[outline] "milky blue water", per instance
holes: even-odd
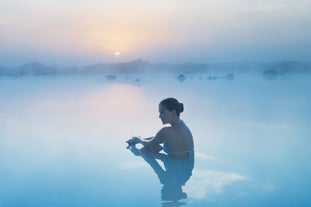
[[[306,207],[311,205],[311,167],[310,163],[311,131],[311,76],[292,74],[269,80],[257,74],[236,74],[234,80],[221,79],[210,80],[207,74],[188,75],[184,82],[179,82],[173,74],[154,75],[119,75],[116,81],[108,81],[103,75],[93,76],[69,76],[0,78],[0,207],[27,206],[31,207],[104,206],[207,206],[215,207],[248,206],[299,206]],[[181,117],[192,131],[195,143],[195,157],[185,160],[170,160],[160,155],[143,155],[136,149],[127,149],[126,140],[133,136],[152,137],[162,126],[158,116],[158,102],[167,97],[175,97],[184,104],[185,110]]]

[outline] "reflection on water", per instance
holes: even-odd
[[[209,81],[203,73],[201,78],[194,76],[190,77],[181,82],[170,76],[156,78],[140,76],[140,85],[134,85],[125,78],[119,77],[116,82],[106,81],[105,77],[73,78],[48,78],[0,79],[0,207],[28,206],[33,207],[59,207],[146,206],[152,207],[181,205],[190,206],[228,207],[257,206],[307,207],[311,206],[311,168],[309,164],[311,140],[311,109],[311,77],[302,77],[288,76],[269,81],[255,75],[236,75],[234,80],[230,81],[223,79]],[[139,155],[143,157],[130,156],[124,142],[126,138],[138,135],[145,137],[154,135],[162,126],[158,116],[158,102],[164,98],[174,96],[185,104],[185,112],[182,118],[186,121],[194,136],[196,153],[194,169],[192,161],[181,164],[183,170],[179,170],[180,165],[163,158]]]
[[[179,201],[187,198],[187,194],[183,190],[182,188],[190,178],[192,174],[192,171],[194,167],[194,155],[190,155],[188,158],[178,159],[169,158],[166,154],[160,153],[150,153],[143,148],[138,150],[135,146],[129,146],[128,148],[133,154],[137,156],[141,156],[152,168],[157,175],[161,184],[163,185],[161,191],[161,198],[163,202],[161,206],[170,207],[175,207],[187,204]],[[158,163],[162,161],[162,166]]]

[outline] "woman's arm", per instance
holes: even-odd
[[[137,137],[133,137],[133,138],[127,141],[127,143],[131,145],[136,145],[134,144],[140,143],[146,147],[151,147],[159,144],[164,143],[166,135],[166,129],[164,128],[162,128],[154,137],[146,138],[145,139]]]
[[[146,138],[142,138],[145,140],[150,140],[154,138],[155,137],[150,137]]]

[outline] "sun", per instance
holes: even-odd
[[[117,57],[119,57],[121,54],[121,52],[117,51],[115,53],[114,51],[114,56]]]

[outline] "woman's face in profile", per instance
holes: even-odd
[[[171,122],[172,118],[173,111],[171,111],[171,112],[167,110],[164,106],[160,105],[159,106],[159,117],[161,120],[163,124],[167,124]]]

